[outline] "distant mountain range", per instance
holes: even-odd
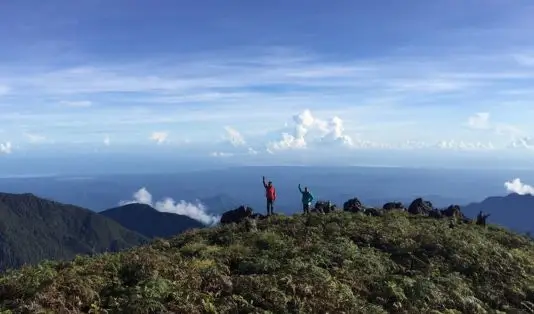
[[[10,268],[16,268],[26,264],[34,264],[45,259],[60,260],[69,260],[80,254],[91,254],[109,251],[114,252],[147,243],[154,237],[170,237],[191,228],[199,228],[204,227],[201,223],[186,216],[160,212],[147,205],[137,204],[132,204],[107,210],[99,213],[80,207],[61,203],[41,198],[29,193],[23,194],[0,193],[0,271]]]
[[[462,212],[469,216],[475,216],[481,211],[492,215],[488,218],[489,222],[504,226],[518,232],[527,232],[534,233],[534,196],[528,194],[526,195],[521,195],[514,193],[504,196],[495,196],[489,197],[478,203],[471,203],[466,206],[462,207]]]

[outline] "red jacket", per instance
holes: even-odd
[[[266,191],[266,198],[270,200],[275,200],[276,198],[276,191],[274,187],[275,186],[267,186],[265,187]]]

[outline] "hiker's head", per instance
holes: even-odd
[[[272,181],[269,181],[268,184],[268,186],[272,186]]]
[[[308,187],[305,187],[304,190],[306,192],[308,192]]]

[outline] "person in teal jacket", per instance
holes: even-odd
[[[309,212],[311,204],[314,199],[314,198],[311,192],[310,193],[307,187],[304,188],[304,192],[301,188],[301,186],[299,183],[298,188],[302,195],[302,199],[303,210],[305,214]]]

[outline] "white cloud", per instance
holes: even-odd
[[[247,151],[248,154],[251,155],[257,155],[258,153],[259,152],[254,149],[250,147],[249,147]]]
[[[223,152],[212,152],[210,155],[213,157],[230,157],[235,155],[233,153]]]
[[[527,194],[534,195],[534,188],[530,185],[520,182],[522,181],[518,178],[513,179],[515,180],[505,182],[504,185],[508,193],[516,193],[520,195],[525,195]]]
[[[490,114],[487,112],[479,112],[468,118],[468,122],[467,123],[468,127],[473,128],[471,129],[487,130],[491,128],[492,127],[490,121]]]
[[[437,147],[441,149],[460,150],[491,150],[495,149],[494,144],[490,142],[486,143],[478,142],[468,142],[462,141],[451,140],[447,141],[442,141],[437,144]]]
[[[168,133],[166,132],[153,132],[151,135],[150,139],[160,144],[166,141],[168,137]]]
[[[160,201],[157,201],[154,205],[152,194],[144,187],[141,188],[133,194],[134,200],[128,201],[124,201],[118,202],[121,206],[134,203],[148,204],[160,212],[167,212],[182,215],[184,215],[201,222],[206,225],[214,225],[220,221],[220,216],[217,216],[207,213],[207,209],[202,203],[198,202],[195,204],[187,202],[183,200],[177,202],[171,198],[167,197]]]
[[[110,146],[111,142],[110,137],[107,135],[106,135],[103,140],[103,144],[106,146]]]
[[[520,137],[514,139],[510,142],[508,146],[509,148],[518,149],[523,149],[534,150],[534,138],[530,137]]]
[[[342,119],[336,116],[327,121],[314,117],[309,109],[306,109],[300,113],[293,116],[294,127],[293,134],[286,132],[282,132],[280,140],[268,143],[268,151],[272,153],[274,150],[303,149],[308,148],[309,144],[313,145],[320,144],[340,144],[343,146],[353,146],[353,139],[345,133]]]
[[[526,148],[530,149],[533,143],[531,138],[522,130],[518,127],[513,125],[502,123],[498,123],[492,122],[490,118],[490,114],[486,112],[481,112],[469,117],[467,124],[471,129],[484,130],[492,132],[498,135],[508,137],[510,142],[505,148]]]
[[[335,116],[330,120],[326,129],[326,133],[321,139],[322,142],[329,142],[340,143],[346,146],[353,146],[353,142],[352,138],[345,134],[344,133],[343,121],[339,117]]]
[[[9,142],[1,143],[0,144],[0,153],[8,154],[12,153],[12,146],[11,142],[7,141]]]
[[[225,128],[226,134],[225,139],[229,142],[235,147],[242,146],[246,144],[246,142],[244,138],[241,134],[241,133],[231,127],[227,126]]]
[[[90,107],[94,104],[90,101],[62,101],[61,100],[60,105],[70,107],[77,107],[79,108]]]

